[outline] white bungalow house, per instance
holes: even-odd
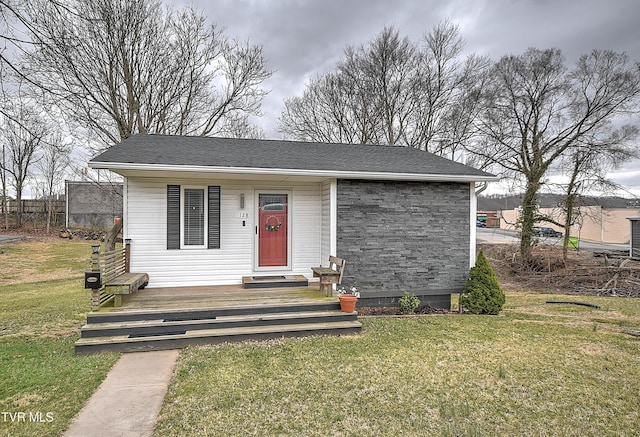
[[[405,291],[414,292],[430,305],[448,307],[450,294],[460,292],[475,258],[476,182],[495,180],[493,175],[413,148],[384,146],[311,143],[287,141],[153,135],[135,135],[94,158],[89,164],[91,168],[110,170],[124,177],[123,197],[124,237],[131,240],[131,270],[149,273],[149,287],[240,284],[244,276],[303,275],[312,281],[311,267],[327,264],[329,255],[336,255],[347,260],[343,284],[356,286],[363,291],[361,305],[380,305],[394,300]]]

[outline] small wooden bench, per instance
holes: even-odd
[[[320,291],[324,292],[325,296],[332,296],[333,292],[333,284],[341,284],[345,266],[345,260],[334,256],[329,256],[329,267],[312,267],[313,277],[320,277]]]
[[[115,308],[122,305],[122,295],[127,294],[131,294],[140,289],[142,289],[148,284],[149,278],[148,273],[131,273],[129,269],[130,251],[130,243],[127,239],[123,248],[111,251],[100,253],[100,245],[92,245],[91,270],[85,273],[85,288],[92,289],[92,309],[96,310],[101,306],[112,300]]]

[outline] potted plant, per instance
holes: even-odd
[[[344,287],[342,287],[337,290],[341,308],[341,311],[344,312],[350,313],[355,311],[356,301],[361,296],[356,287],[352,286],[347,289]]]

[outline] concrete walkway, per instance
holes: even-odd
[[[101,385],[74,419],[64,437],[109,437],[113,436],[126,437],[152,436],[157,416],[161,407],[179,354],[178,350],[125,353],[111,370]]]
[[[0,235],[0,243],[6,243],[18,241],[24,238],[20,236],[8,235]]]

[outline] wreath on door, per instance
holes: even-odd
[[[268,217],[265,223],[265,229],[270,232],[274,232],[279,230],[282,224],[277,217],[272,215]]]

